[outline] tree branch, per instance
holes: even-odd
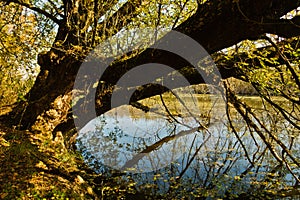
[[[139,6],[140,6],[142,1],[140,0],[129,0],[116,12],[110,17],[106,20],[105,20],[100,24],[98,26],[98,31],[99,29],[98,35],[102,36],[103,35],[109,35],[107,34],[113,35],[120,31],[123,28],[131,22],[133,17],[137,15],[136,11]]]
[[[238,43],[239,42],[246,39],[259,39],[260,36],[267,32],[264,27],[266,27],[268,20],[280,20],[280,18],[288,12],[298,7],[300,3],[300,0],[284,0],[277,4],[274,2],[279,2],[274,0],[263,1],[259,0],[241,0],[237,3],[233,3],[232,0],[211,0],[203,4],[197,9],[196,13],[176,28],[174,29],[193,38],[206,49],[209,53],[213,53]],[[298,19],[292,19],[293,24],[298,24]],[[290,34],[287,36],[298,34]],[[234,36],[232,35],[234,30]]]
[[[262,28],[264,32],[271,33],[278,35],[278,36],[288,38],[298,36],[300,35],[300,16],[297,16],[292,19],[280,19],[268,20],[266,23],[262,24]]]
[[[51,5],[57,13],[56,14],[63,18],[64,18],[64,15],[62,13],[62,9],[61,11],[62,7],[60,8],[57,7],[55,3],[51,0],[47,0]]]
[[[32,11],[39,12],[37,13],[41,14],[50,19],[54,22],[59,25],[61,24],[61,20],[58,19],[54,16],[42,9],[36,7],[31,4],[21,1],[17,0],[9,0],[7,1],[8,5],[10,3],[15,3],[17,4],[25,7],[32,10]]]

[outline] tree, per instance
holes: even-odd
[[[137,27],[151,27],[155,29],[171,29],[182,33],[192,38],[204,47],[208,53],[212,55],[221,75],[223,80],[233,77],[246,81],[252,84],[262,97],[272,108],[292,125],[293,129],[299,130],[299,115],[295,110],[299,109],[299,90],[300,86],[299,77],[299,37],[300,31],[299,0],[268,0],[264,1],[254,0],[250,1],[246,0],[169,1],[165,0],[157,1],[147,1],[129,0],[125,2],[119,1],[102,1],[72,0],[54,1],[49,0],[44,2],[12,0],[2,2],[3,6],[14,5],[26,7],[39,16],[40,28],[53,25],[58,31],[49,51],[39,53],[37,61],[41,68],[33,86],[25,97],[26,101],[21,101],[15,104],[12,112],[1,118],[13,125],[19,125],[21,129],[31,128],[41,117],[49,127],[50,132],[55,128],[65,131],[70,127],[57,126],[65,121],[68,116],[72,123],[70,104],[72,91],[77,73],[84,59],[91,50],[106,39],[114,36],[126,29]],[[199,84],[204,82],[203,78],[184,60],[175,55],[155,48],[151,48],[126,55],[110,65],[98,84],[96,106],[97,115],[103,114],[111,109],[110,101],[113,90],[118,80],[126,73],[138,65],[146,63],[160,63],[170,66],[184,75],[190,84]],[[269,127],[255,118],[257,114],[236,98],[228,85],[225,91],[229,101],[244,120],[249,131],[258,133],[271,153],[279,163],[279,167],[286,165],[288,170],[294,175],[297,183],[299,182],[295,172],[290,166],[292,162],[299,167],[299,158],[295,158],[286,144],[281,143],[270,131]],[[137,101],[165,92],[166,88],[155,85],[146,85],[138,90],[131,98],[131,104],[137,106]],[[271,94],[281,95],[290,102],[293,109],[286,108],[272,100]],[[261,157],[249,159],[249,163],[254,165]],[[264,136],[263,132],[267,132],[275,145]],[[167,32],[157,42],[169,37]],[[278,155],[276,148],[282,149],[282,156]],[[87,118],[81,124],[83,125],[91,119]],[[230,123],[231,130],[237,129]],[[264,152],[258,152],[264,158]],[[230,108],[227,115],[230,119]],[[256,123],[260,124],[259,128]]]
[[[0,59],[1,67],[1,89],[1,105],[9,105],[13,103],[17,100],[20,101],[32,85],[34,77],[36,74],[35,70],[36,66],[35,57],[37,53],[37,46],[43,45],[42,44],[37,36],[41,33],[36,29],[37,25],[37,20],[33,13],[29,14],[27,9],[20,6],[11,6],[11,5],[3,8],[0,15],[1,37],[1,55]],[[29,81],[29,85],[25,83]]]
[[[54,2],[50,1],[39,7],[39,2],[27,2],[15,1],[3,2],[6,4],[14,3],[26,7],[43,16],[45,20],[51,20],[57,24],[57,33],[55,39],[51,48],[48,52],[40,53],[38,57],[38,63],[41,68],[34,85],[26,96],[27,101],[19,103],[14,110],[11,115],[16,117],[14,120],[15,123],[21,122],[23,128],[28,128],[36,122],[37,117],[49,109],[51,105],[58,96],[63,97],[70,94],[77,71],[87,51],[99,43],[99,40],[115,34],[122,29],[135,23],[132,21],[140,19],[139,13],[143,13],[143,9],[147,6],[147,2],[135,1],[129,1],[121,5],[117,6],[118,10],[112,14],[108,15],[103,21],[99,20],[106,12],[112,12],[113,7],[118,1],[105,2],[73,1]],[[246,39],[258,39],[266,33],[276,34],[281,37],[289,38],[298,35],[299,31],[297,24],[300,21],[298,16],[288,19],[280,18],[289,12],[298,8],[299,1],[269,1],[265,2],[251,1],[199,1],[197,2],[182,2],[180,9],[185,10],[184,5],[193,3],[195,10],[185,21],[178,25],[178,19],[182,20],[181,13],[176,14],[180,17],[173,16],[174,30],[178,31],[190,36],[202,45],[209,53],[213,53],[235,44]],[[227,78],[231,76],[239,77],[238,69],[233,66],[221,66],[219,69],[223,78]],[[151,58],[158,62],[165,63],[179,69],[183,66],[175,66],[181,62],[169,63],[174,59],[164,60],[165,56],[160,56],[161,53],[151,52]],[[121,68],[131,60],[112,68],[111,75],[124,74]],[[150,52],[146,51],[133,58],[143,60]],[[98,114],[110,109],[105,103],[97,109],[99,109]],[[110,81],[112,85],[120,76],[106,78],[106,81]],[[166,2],[160,3],[151,4],[155,7],[168,3]],[[193,83],[201,83],[201,79],[194,78]],[[161,9],[156,13],[161,14]],[[24,113],[21,118],[20,113]]]

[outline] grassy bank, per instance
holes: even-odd
[[[54,140],[44,135],[34,134],[28,131],[19,131],[8,128],[1,124],[0,125],[0,161],[1,165],[0,172],[0,199],[80,199],[94,199],[94,193],[92,188],[85,180],[86,173],[80,168],[80,166],[84,167],[77,155],[68,151],[63,145],[63,141],[58,138]]]

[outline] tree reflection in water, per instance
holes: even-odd
[[[291,132],[296,130],[285,120],[280,119],[276,120],[264,110],[253,115],[249,122],[245,121],[246,115],[250,118],[244,107],[240,112],[228,104],[226,109],[219,113],[223,114],[217,119],[209,119],[198,115],[197,119],[193,116],[184,117],[179,115],[171,117],[163,117],[159,113],[151,112],[141,117],[139,110],[130,106],[120,107],[93,120],[79,134],[77,145],[87,163],[96,171],[107,176],[112,176],[117,173],[125,180],[131,179],[136,183],[135,188],[148,191],[153,196],[168,194],[170,198],[177,198],[189,195],[191,197],[237,197],[245,194],[250,195],[262,191],[272,194],[289,187],[298,187],[296,177],[300,175],[300,171],[297,163],[300,157],[300,142],[299,135],[292,136]],[[281,144],[269,135],[267,131],[272,129],[274,125],[285,128],[278,130],[273,130]],[[284,152],[283,147],[288,147],[288,153]],[[220,110],[220,106],[215,104],[213,106]],[[130,112],[122,112],[121,109],[130,110]],[[266,131],[262,126],[261,121],[265,124]]]

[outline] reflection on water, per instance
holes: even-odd
[[[239,117],[232,120],[238,131],[235,135],[230,128],[223,111],[218,113],[218,118],[210,119],[209,123],[199,115],[186,117],[181,116],[165,117],[157,112],[145,113],[130,106],[122,106],[96,118],[82,129],[77,139],[77,145],[86,161],[96,172],[108,174],[115,172],[123,172],[130,175],[139,185],[148,184],[154,184],[158,186],[157,191],[164,192],[169,191],[173,183],[180,183],[181,189],[188,189],[192,193],[198,189],[210,187],[218,182],[218,193],[225,193],[230,187],[234,194],[254,186],[254,181],[262,181],[266,179],[266,173],[275,169],[275,160],[267,150],[266,146],[255,133],[248,130]],[[300,158],[300,139],[296,136],[290,149],[293,154]],[[291,174],[282,172],[284,174],[277,174],[285,184],[291,185],[295,184]],[[278,136],[287,145],[291,143],[291,138],[283,128]],[[296,174],[300,174],[299,169],[292,169]],[[213,106],[220,111],[220,105]],[[239,181],[243,177],[243,182]]]
[[[136,118],[131,115],[124,115],[124,110],[128,109],[128,106],[123,106],[101,116],[93,120],[82,130],[78,138],[79,143],[84,147],[83,153],[86,158],[89,157],[89,161],[92,165],[99,164],[96,170],[99,172],[104,173],[106,169],[102,166],[109,166],[111,169],[137,173],[146,172],[151,172],[163,168],[179,159],[184,153],[190,151],[192,143],[202,144],[207,138],[211,136],[208,130],[201,130],[199,122],[195,121],[192,117],[186,118],[178,118],[178,123],[171,119],[163,118],[159,115],[151,113],[149,118]]]

